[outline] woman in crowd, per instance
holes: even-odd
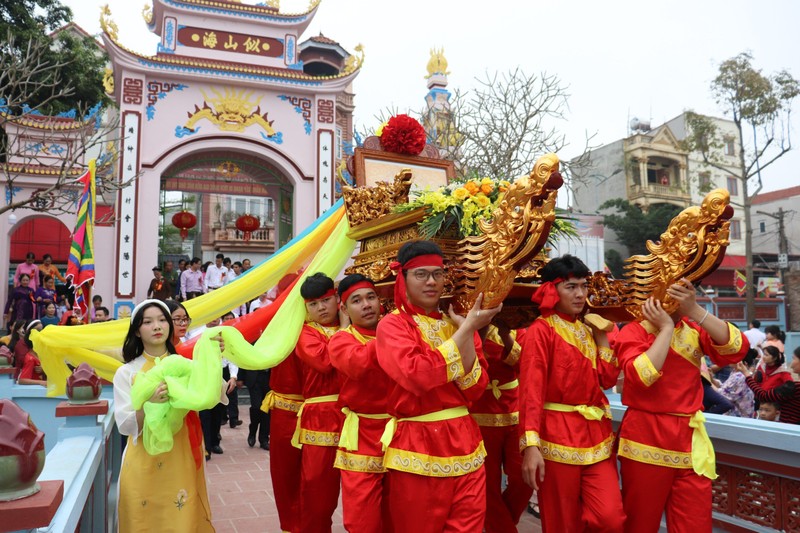
[[[52,256],[49,254],[45,254],[43,257],[43,264],[39,268],[39,272],[43,282],[45,277],[50,275],[53,279],[58,278],[62,283],[66,284],[67,280],[62,276],[59,270],[52,262]]]
[[[44,314],[46,305],[49,303],[57,304],[58,296],[55,286],[55,282],[53,277],[49,275],[45,275],[43,279],[43,284],[35,291],[34,296],[37,306],[37,316],[42,317]]]
[[[31,332],[35,330],[40,332],[43,326],[40,320],[34,320],[27,326],[27,330],[23,340],[26,350],[19,376],[16,382],[21,385],[36,385],[47,386],[46,377],[42,370],[41,363],[37,355],[33,350],[33,344],[30,338]]]
[[[32,290],[36,291],[39,279],[39,271],[38,266],[34,264],[35,254],[29,251],[26,255],[26,259],[24,263],[19,264],[16,269],[14,277],[14,287],[21,285],[21,278],[23,274],[27,274],[29,278],[29,284]]]
[[[30,286],[31,280],[31,276],[27,274],[23,274],[19,277],[20,285],[16,287],[10,292],[5,308],[5,317],[8,324],[20,319],[27,320],[31,320],[35,317],[34,290]]]
[[[757,401],[762,402],[778,402],[780,405],[780,421],[787,423],[800,424],[800,382],[796,381],[789,381],[771,390],[767,391],[762,388],[760,384],[753,379],[752,374],[742,363],[739,363],[736,368],[745,375],[747,384],[752,390]],[[793,358],[790,367],[793,372],[800,374],[800,346],[794,350]]]
[[[120,533],[131,532],[161,531],[167,526],[176,531],[214,531],[208,499],[202,454],[202,438],[196,412],[190,411],[184,419],[184,423],[174,436],[172,451],[150,456],[139,439],[146,416],[144,408],[137,410],[132,407],[131,390],[137,375],[145,373],[155,366],[155,361],[175,352],[173,341],[175,334],[170,310],[165,303],[157,300],[145,300],[132,311],[129,330],[123,345],[123,358],[126,362],[116,373],[114,379],[115,414],[120,433],[129,437],[123,458],[119,481],[119,529]],[[169,401],[169,389],[163,381],[155,390],[148,401],[152,403],[164,403]]]
[[[44,311],[40,319],[43,325],[43,326],[54,325],[58,325],[59,319],[56,314],[56,304],[53,302],[49,302],[45,304]]]
[[[721,386],[718,392],[728,399],[733,404],[733,408],[727,413],[728,415],[746,418],[753,418],[754,414],[754,398],[753,393],[747,385],[744,374],[738,371],[733,371],[728,378]],[[748,370],[752,372],[757,354],[756,349],[751,349],[742,361]]]
[[[28,349],[24,341],[25,334],[28,321],[26,320],[17,320],[10,326],[11,336],[8,343],[8,349],[13,352],[14,364],[15,368],[14,379],[18,378],[23,366],[25,354],[26,354]]]
[[[754,374],[754,380],[761,385],[764,390],[770,390],[792,380],[791,375],[784,365],[785,360],[784,355],[775,345],[764,345],[762,358]]]
[[[170,313],[173,324],[174,332],[172,339],[173,345],[177,346],[179,344],[185,339],[189,325],[191,324],[191,320],[185,307],[180,303],[174,300],[169,300],[165,302],[170,312]]]
[[[766,340],[761,345],[762,351],[765,346],[775,346],[782,355],[785,351],[784,340],[785,342],[785,333],[781,331],[779,327],[775,325],[769,325],[765,329]]]

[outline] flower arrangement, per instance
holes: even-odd
[[[405,114],[399,114],[392,117],[378,128],[376,134],[380,139],[381,145],[384,150],[395,153],[411,155],[419,155],[425,147],[427,140],[427,135],[422,125],[415,119]]]
[[[414,200],[395,207],[395,212],[406,212],[422,207],[428,207],[430,211],[420,224],[421,236],[427,239],[433,238],[436,234],[449,228],[455,223],[461,238],[480,234],[478,220],[483,218],[488,220],[510,186],[508,180],[496,180],[485,177],[481,179],[471,179],[464,182],[454,182],[435,191],[427,191],[416,192],[417,196]]]

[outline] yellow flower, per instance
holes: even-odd
[[[487,177],[481,180],[480,191],[485,194],[489,194],[493,191],[494,187],[494,185],[491,179]]]
[[[488,206],[491,202],[491,200],[482,192],[477,194],[475,197],[475,201],[479,207],[484,208]]]
[[[498,188],[500,192],[506,192],[510,186],[510,182],[506,180],[501,180]]]
[[[453,191],[452,196],[455,198],[460,201],[464,201],[470,194],[468,190],[463,187],[459,187]]]
[[[384,121],[375,131],[375,135],[379,137],[381,137],[384,127],[387,125],[388,121]]]
[[[479,191],[479,186],[473,180],[469,180],[464,186],[468,192],[472,195],[477,194]]]

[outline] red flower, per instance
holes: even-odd
[[[424,149],[426,142],[426,133],[422,125],[415,119],[405,114],[400,114],[391,118],[384,127],[380,138],[382,147],[387,151],[401,154],[418,155]]]

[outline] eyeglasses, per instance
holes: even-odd
[[[188,325],[191,323],[191,319],[187,317],[185,318],[173,318],[173,323],[179,325]]]
[[[430,271],[422,269],[416,269],[410,272],[416,280],[421,282],[425,282],[432,277],[437,283],[443,280],[445,275],[445,271],[441,269]]]

